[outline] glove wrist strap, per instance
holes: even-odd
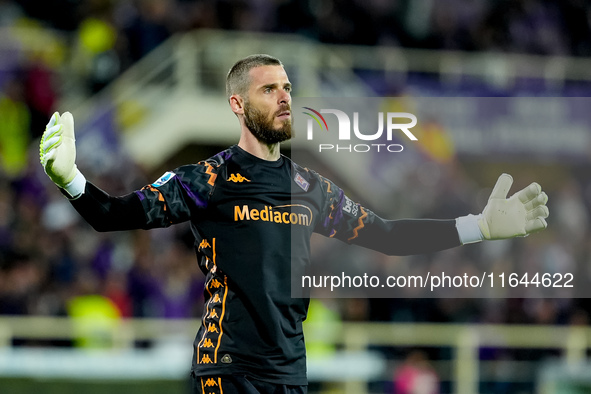
[[[478,225],[478,221],[482,216],[481,214],[475,215],[469,215],[456,218],[456,229],[457,229],[460,241],[463,245],[482,241],[484,237]]]
[[[86,180],[83,174],[76,168],[76,174],[72,181],[70,182],[62,188],[66,194],[69,199],[74,200],[80,197],[84,192],[86,184]]]

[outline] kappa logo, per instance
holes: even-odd
[[[208,356],[207,354],[203,356],[201,362],[203,364],[213,363],[213,362],[209,356],[209,354]]]
[[[223,287],[223,284],[217,279],[212,279],[208,288],[212,288],[210,287],[216,288]]]
[[[218,386],[218,385],[213,378],[208,378],[205,383],[205,387],[209,387]]]
[[[228,181],[235,182],[235,183],[250,182],[250,180],[242,176],[242,175],[238,173],[236,174],[231,174],[229,178],[228,177]]]

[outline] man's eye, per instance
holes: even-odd
[[[272,88],[268,88],[270,87],[266,88],[265,88],[264,92],[266,93],[270,93],[272,90]]]
[[[286,87],[285,90],[287,92],[291,92],[292,88],[291,90],[291,87]]]

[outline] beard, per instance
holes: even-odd
[[[292,137],[292,118],[284,120],[280,126],[276,128],[274,124],[275,117],[281,113],[290,110],[290,105],[283,105],[279,110],[272,114],[272,116],[268,116],[258,109],[253,107],[247,102],[245,102],[244,107],[245,123],[247,127],[255,137],[259,141],[269,145],[282,142],[288,140]]]

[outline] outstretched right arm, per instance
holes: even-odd
[[[191,188],[174,173],[167,173],[155,183],[129,194],[119,197],[114,197],[87,181],[77,168],[75,163],[76,155],[73,119],[71,113],[65,112],[61,116],[56,112],[51,118],[42,137],[40,148],[40,159],[46,173],[86,221],[97,231],[114,231],[162,227],[188,220],[196,208],[205,205],[205,197],[198,193],[186,193]],[[204,195],[209,190],[203,189]]]
[[[90,182],[86,182],[84,193],[77,198],[70,201],[73,206],[88,223],[97,231],[118,231],[147,228],[148,223],[139,197],[136,193],[132,193],[119,197],[113,197],[108,194]]]
[[[41,139],[40,150],[40,160],[46,173],[50,178],[70,200],[73,206],[90,225],[97,231],[111,231],[143,228],[147,227],[147,219],[139,195],[135,193],[120,197],[112,197],[85,179],[75,164],[76,155],[73,117],[68,111],[60,115],[57,111],[52,116]]]

